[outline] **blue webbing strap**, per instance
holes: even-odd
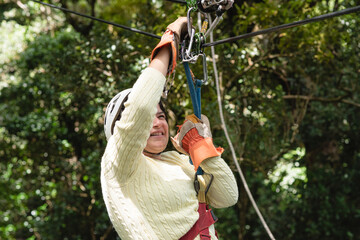
[[[197,79],[196,80],[196,91],[197,101],[199,112],[199,117],[197,118],[201,119],[201,91],[202,81]]]
[[[194,111],[195,116],[201,119],[201,108],[200,104],[201,104],[199,100],[200,100],[200,93],[201,89],[199,88],[195,89],[194,83],[193,82],[191,73],[188,62],[185,62],[183,63],[187,79],[188,87],[189,85],[190,94]]]
[[[192,77],[188,62],[183,62],[183,64],[185,71],[189,88],[193,107],[195,116],[201,119],[201,86],[202,82],[200,80],[196,80],[196,88],[195,88]],[[199,166],[197,170],[197,175],[201,175],[203,174],[203,170]],[[190,163],[193,164],[191,158],[190,159]]]

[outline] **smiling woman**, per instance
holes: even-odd
[[[150,137],[148,138],[146,146],[144,150],[144,155],[151,157],[161,158],[159,156],[159,154],[163,151],[164,151],[168,143],[169,137],[169,128],[164,110],[161,109],[160,104],[158,104],[157,107],[157,112],[153,121],[153,125],[151,130],[150,131]]]
[[[197,196],[198,189],[194,188],[196,168],[200,165],[205,172],[212,176],[211,180],[207,177],[199,177],[199,181],[212,183],[207,195],[208,200],[211,205],[219,208],[228,207],[235,204],[238,198],[238,191],[236,182],[232,172],[213,145],[208,122],[193,118],[184,123],[179,133],[174,139],[175,145],[183,154],[174,151],[164,152],[169,139],[169,128],[165,111],[160,100],[165,84],[165,76],[173,71],[176,65],[177,53],[176,47],[180,38],[182,29],[186,29],[187,23],[186,18],[180,18],[169,26],[158,46],[154,49],[151,62],[148,68],[144,70],[132,88],[121,92],[113,98],[107,108],[105,119],[105,130],[108,142],[101,164],[101,181],[104,200],[111,220],[121,239],[205,239],[218,239],[213,225],[217,219],[206,206],[205,202]],[[195,167],[189,163],[189,155],[195,155],[197,160]]]

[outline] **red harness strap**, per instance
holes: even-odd
[[[196,236],[200,234],[200,239],[203,240],[210,240],[211,238],[209,231],[209,227],[213,224],[218,220],[206,203],[200,203],[199,201],[199,206],[198,210],[199,214],[199,218],[195,224],[193,226],[184,236],[179,239],[182,240],[191,240],[195,239]]]

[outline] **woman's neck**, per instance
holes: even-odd
[[[143,149],[143,154],[148,157],[155,159],[161,160],[161,153],[152,153],[148,151],[144,150]]]

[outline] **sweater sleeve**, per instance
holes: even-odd
[[[237,183],[233,174],[230,168],[222,158],[218,157],[213,157],[206,160],[202,162],[200,166],[205,172],[210,173],[214,176],[213,182],[207,194],[211,206],[215,208],[222,208],[229,207],[237,203],[238,199],[238,190]],[[204,179],[209,183],[209,178],[204,174]]]
[[[109,180],[116,178],[116,182],[123,184],[131,177],[141,163],[145,159],[142,152],[146,145],[152,125],[153,119],[157,110],[157,104],[159,103],[165,82],[165,77],[158,70],[151,68],[147,68],[142,73],[134,85],[130,93],[120,120],[115,123],[113,135],[110,138],[106,147],[102,160],[102,170],[105,177]]]

